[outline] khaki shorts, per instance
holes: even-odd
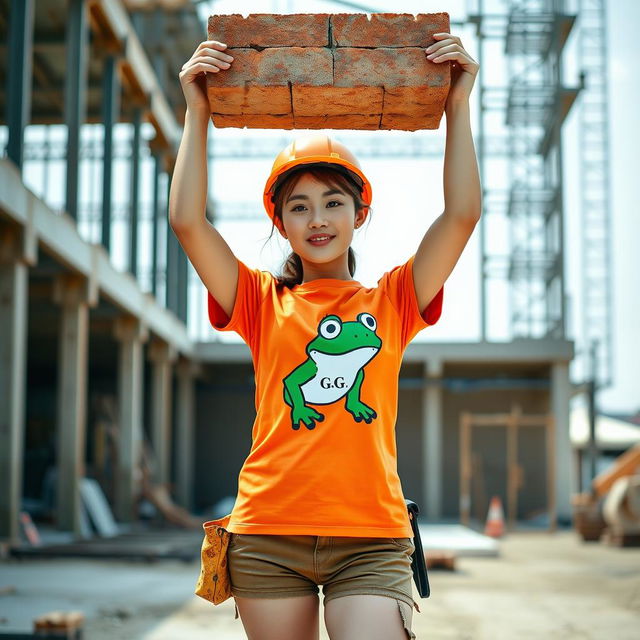
[[[412,538],[388,538],[230,533],[228,559],[232,595],[243,597],[261,597],[270,598],[300,596],[319,593],[318,585],[323,585],[323,604],[337,597],[356,594],[369,594],[389,596],[411,607],[419,609],[412,597],[412,581],[411,556],[415,549]],[[400,605],[402,616],[406,623],[407,610]],[[409,629],[409,637],[415,637]]]

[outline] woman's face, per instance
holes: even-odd
[[[352,196],[318,181],[309,174],[303,173],[294,187],[288,200],[283,203],[282,214],[284,230],[294,252],[307,261],[321,263],[330,262],[348,251],[353,236],[354,226],[362,224],[364,217],[364,210],[360,210],[357,216]],[[330,241],[315,245],[309,238],[318,234],[330,236]]]

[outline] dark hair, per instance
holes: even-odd
[[[361,188],[352,175],[347,169],[337,169],[325,162],[324,166],[317,164],[304,165],[293,169],[281,176],[275,184],[273,199],[275,209],[274,216],[280,221],[280,226],[284,228],[282,217],[283,204],[292,192],[299,179],[306,174],[310,174],[314,178],[329,187],[340,189],[352,197],[356,212],[363,208],[371,209],[370,205],[366,205],[362,198]],[[303,274],[302,262],[300,256],[292,251],[284,262],[281,273],[276,276],[278,287],[283,286],[290,288],[302,282]],[[355,274],[356,264],[354,251],[350,245],[348,252],[348,268],[351,276]],[[275,228],[275,219],[272,223],[270,238]]]

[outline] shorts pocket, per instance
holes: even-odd
[[[394,538],[389,538],[389,541],[398,547],[405,549],[409,549],[413,552],[415,550],[415,546],[413,542],[412,538],[400,537]]]

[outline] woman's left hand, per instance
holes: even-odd
[[[451,61],[451,84],[444,111],[453,104],[468,100],[480,65],[472,58],[464,48],[459,37],[445,32],[432,35],[437,41],[425,50],[428,60],[437,63]]]

